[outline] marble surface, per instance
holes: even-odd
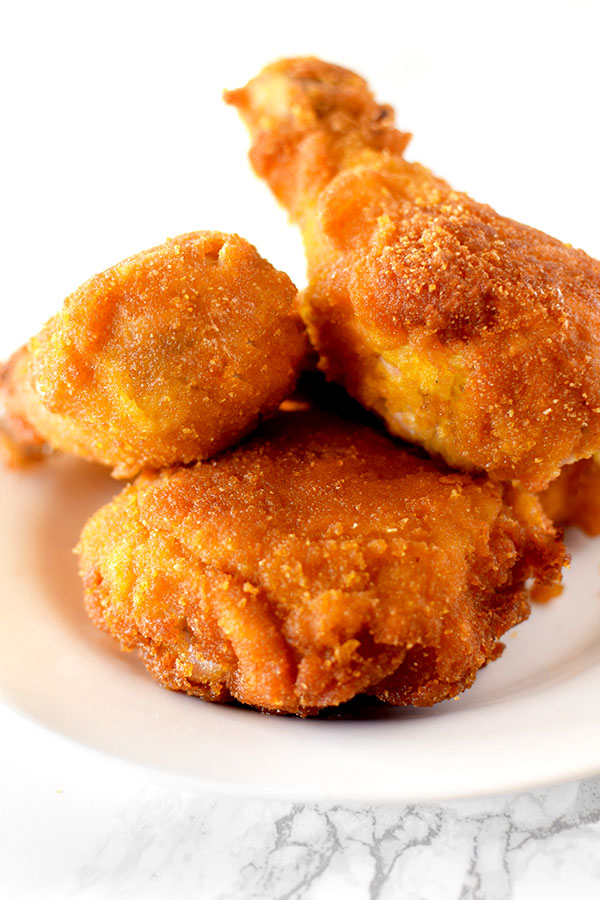
[[[79,747],[0,707],[1,759],[0,854],[0,896],[16,900],[62,900],[73,897],[94,900],[197,898],[204,900],[390,900],[564,900],[566,896],[587,900],[600,896],[600,777],[519,794],[437,804],[380,805],[310,804],[210,796],[182,784]]]

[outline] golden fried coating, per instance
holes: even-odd
[[[457,694],[472,684],[478,669],[501,652],[500,635],[529,614],[525,580],[554,581],[564,560],[564,549],[533,494],[460,473],[413,454],[372,429],[318,410],[283,412],[242,445],[207,462],[157,473],[146,473],[91,518],[84,529],[78,549],[88,611],[95,623],[115,636],[125,648],[139,648],[150,671],[164,686],[220,702],[231,698],[267,710],[308,715],[367,691],[393,704],[429,705]]]
[[[293,308],[296,291],[287,275],[277,271],[239,236],[199,231],[180,236],[130,258],[86,282],[66,300],[63,308],[5,367],[0,379],[5,411],[3,454],[12,463],[45,444],[113,466],[115,476],[130,476],[145,466],[159,467],[208,457],[234,443],[266,416],[273,413],[294,384],[307,348],[301,320]]]
[[[579,461],[563,468],[559,476],[540,496],[541,503],[548,517],[558,525],[566,527],[572,525],[579,527],[590,536],[600,535],[600,454],[595,454],[591,458]]]
[[[344,69],[311,58],[284,60],[267,68],[244,88],[225,95],[238,108],[252,135],[251,162],[303,230],[310,284],[301,297],[301,311],[327,377],[342,382],[353,396],[381,415],[392,433],[420,444],[458,468],[485,470],[496,479],[514,479],[535,490],[542,490],[564,464],[588,456],[600,448],[600,263],[570,246],[502,216],[456,191],[423,167],[402,158],[408,136],[395,130],[391,108],[376,104],[363,79]]]

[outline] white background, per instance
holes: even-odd
[[[3,279],[0,354],[5,356],[58,308],[64,297],[92,274],[137,251],[191,229],[238,231],[301,286],[304,268],[300,239],[245,161],[247,138],[234,110],[222,105],[221,90],[240,86],[265,64],[281,56],[313,54],[355,69],[368,78],[379,100],[395,105],[399,128],[415,133],[407,155],[503,213],[533,224],[600,257],[599,174],[600,3],[592,2],[316,2],[118,2],[4,2],[0,7],[0,241]],[[360,897],[471,898],[559,898],[569,890],[581,898],[597,896],[600,805],[598,781],[513,799],[481,800],[479,807],[344,810],[330,854],[313,864],[335,815],[330,809],[210,801],[153,781],[150,776],[68,745],[0,708],[4,793],[0,803],[0,888],[9,897],[159,897]],[[396,854],[393,865],[385,863],[386,839]]]

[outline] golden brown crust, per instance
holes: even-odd
[[[471,684],[479,667],[498,654],[501,634],[528,615],[525,579],[556,580],[565,551],[534,496],[455,472],[414,455],[369,428],[320,412],[300,410],[281,414],[246,444],[205,463],[142,477],[87,522],[79,547],[87,606],[96,624],[109,630],[126,647],[139,647],[152,674],[167,686],[218,701],[230,697],[264,709],[307,715],[368,691],[394,703],[430,704],[455,695]],[[415,671],[411,660],[427,656],[427,664]]]
[[[31,398],[24,402],[24,396],[29,386],[28,366],[29,362],[29,354],[25,346],[14,353],[6,363],[0,364],[0,460],[7,466],[20,467],[29,463],[39,461],[50,450],[40,434],[25,416],[25,409],[31,402]]]
[[[351,162],[364,158],[370,151],[402,153],[411,137],[394,129],[394,115],[391,106],[376,104],[363,78],[349,70],[309,57],[283,60],[269,66],[245,88],[225,92],[224,99],[237,108],[254,138],[249,157],[258,174],[266,179],[277,197],[289,210],[295,221],[302,219],[307,208],[334,176]]]
[[[144,466],[158,467],[207,457],[229,446],[255,427],[262,417],[273,413],[294,384],[307,347],[301,322],[293,308],[296,291],[286,274],[277,271],[243,238],[214,232],[196,232],[180,236],[130,258],[86,282],[66,300],[63,308],[5,369],[3,392],[9,427],[18,439],[23,425],[54,447],[111,465],[118,476],[130,475]]]
[[[301,310],[324,371],[368,407],[377,410],[393,433],[421,444],[456,467],[485,470],[496,479],[516,479],[534,490],[543,488],[566,462],[588,456],[600,447],[600,263],[579,250],[504,217],[453,189],[422,166],[403,160],[401,134],[396,147],[387,130],[384,146],[369,138],[361,112],[376,107],[363,79],[345,73],[353,92],[353,105],[346,103],[347,87],[340,91],[340,119],[336,119],[338,85],[346,82],[337,67],[319,63],[320,92],[327,95],[327,116],[311,119],[308,112],[316,94],[297,77],[298,60],[270,66],[234,98],[253,136],[252,162],[302,227],[309,263],[309,285],[301,297]],[[290,115],[282,116],[274,97],[282,96],[286,82],[288,94],[296,97],[294,153],[282,152],[274,163],[263,148],[287,137]],[[280,192],[279,183],[291,184],[292,195]],[[334,161],[329,168],[320,157]]]
[[[541,503],[548,517],[559,526],[577,526],[590,536],[600,535],[600,456],[596,454],[591,458],[579,461],[562,469],[560,475],[540,496]]]

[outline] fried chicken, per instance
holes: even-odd
[[[295,383],[307,346],[303,325],[293,306],[297,290],[285,274],[277,271],[239,236],[210,232],[185,234],[134,256],[90,279],[66,300],[62,310],[31,341],[11,358],[0,376],[4,414],[2,447],[8,463],[39,455],[46,445],[110,465],[119,478],[134,474],[143,467],[159,467],[208,457],[236,442],[274,411]]]
[[[87,608],[94,622],[111,633],[126,649],[139,648],[149,672],[167,687],[215,701],[237,700],[264,710],[309,715],[367,692],[393,704],[429,705],[457,695],[472,684],[478,669],[501,652],[500,635],[529,614],[526,580],[556,581],[565,551],[535,496],[516,488],[494,484],[488,478],[457,473],[413,453],[369,427],[294,403],[250,439],[213,460],[157,473],[145,473],[90,519],[83,531],[78,550]]]
[[[591,458],[579,461],[562,469],[560,475],[539,497],[546,513],[553,522],[560,526],[577,526],[590,536],[600,535],[600,454],[595,454]]]
[[[342,68],[312,58],[284,60],[268,67],[245,87],[225,95],[239,110],[252,135],[251,162],[302,230],[308,259],[309,286],[301,296],[301,311],[324,372],[370,409],[377,411],[393,434],[422,445],[457,468],[486,471],[496,480],[516,480],[533,490],[543,490],[565,464],[589,456],[600,448],[600,264],[582,252],[508,218],[456,191],[422,166],[402,157],[409,136],[396,130],[391,107],[376,104],[362,77]]]

